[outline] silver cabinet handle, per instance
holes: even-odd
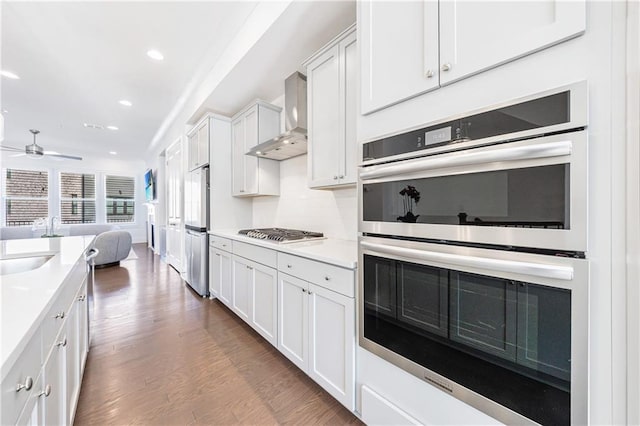
[[[450,70],[452,67],[450,63],[444,63],[441,68],[441,70],[445,72]]]
[[[97,248],[93,248],[88,251],[91,253],[85,256],[85,261],[88,262],[99,254],[99,250]]]
[[[432,78],[434,76],[434,72],[430,69],[426,71],[425,76],[428,78]]]
[[[222,247],[226,247],[227,245],[226,244],[222,244]]]
[[[18,392],[22,390],[23,389],[27,391],[28,391],[32,388],[33,384],[33,380],[31,376],[26,376],[24,384],[20,383],[16,384],[16,392]]]
[[[43,394],[46,398],[47,397],[51,394],[52,389],[51,385],[46,385],[44,389],[38,395],[38,396],[42,396]]]
[[[328,276],[326,276],[324,277],[326,281],[330,281],[331,278]]]
[[[65,336],[62,341],[57,342],[56,345],[59,346],[65,347],[67,344],[67,337]]]
[[[216,253],[216,256],[220,257],[221,255],[222,254]]]
[[[292,268],[292,265],[288,264],[286,265],[288,269],[289,267],[289,269]]]
[[[314,294],[309,290],[308,293],[310,295]]]
[[[63,311],[59,312],[53,317],[56,319],[63,319],[65,315],[65,312]]]
[[[306,293],[306,289],[302,288],[302,292],[305,293]]]
[[[78,301],[84,301],[86,299],[86,295],[82,295],[78,297]]]
[[[246,191],[244,190],[239,190],[239,192],[243,193],[244,192]]]
[[[339,178],[342,179],[344,178],[344,175],[339,175]]]
[[[337,180],[338,178],[337,174],[336,176],[335,174],[333,177],[334,180]]]
[[[249,270],[253,270],[253,267],[247,266],[248,271]]]

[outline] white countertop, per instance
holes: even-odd
[[[54,256],[42,266],[33,270],[0,276],[1,364],[1,374],[2,380],[19,355],[36,331],[43,317],[53,303],[65,279],[75,264],[82,256],[94,239],[94,235],[57,238],[41,238],[0,241],[0,259],[6,259],[48,255]]]
[[[238,234],[238,230],[226,230],[215,230],[209,231],[209,234],[272,249],[277,251],[307,258],[345,268],[352,269],[356,269],[357,263],[357,241],[333,239],[330,238],[300,242],[281,244],[274,242],[253,238]]]

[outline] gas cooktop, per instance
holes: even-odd
[[[266,240],[280,244],[298,242],[313,240],[324,239],[323,233],[281,228],[263,228],[259,229],[245,229],[238,232],[239,234],[258,239]]]

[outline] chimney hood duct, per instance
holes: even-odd
[[[300,155],[306,154],[307,150],[307,87],[306,76],[296,71],[285,80],[285,132],[274,138],[261,143],[254,147],[246,154],[268,159],[272,159],[280,161]]]

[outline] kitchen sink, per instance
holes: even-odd
[[[6,275],[29,271],[39,268],[52,258],[55,255],[39,255],[41,256],[24,257],[20,258],[0,259],[0,275]]]

